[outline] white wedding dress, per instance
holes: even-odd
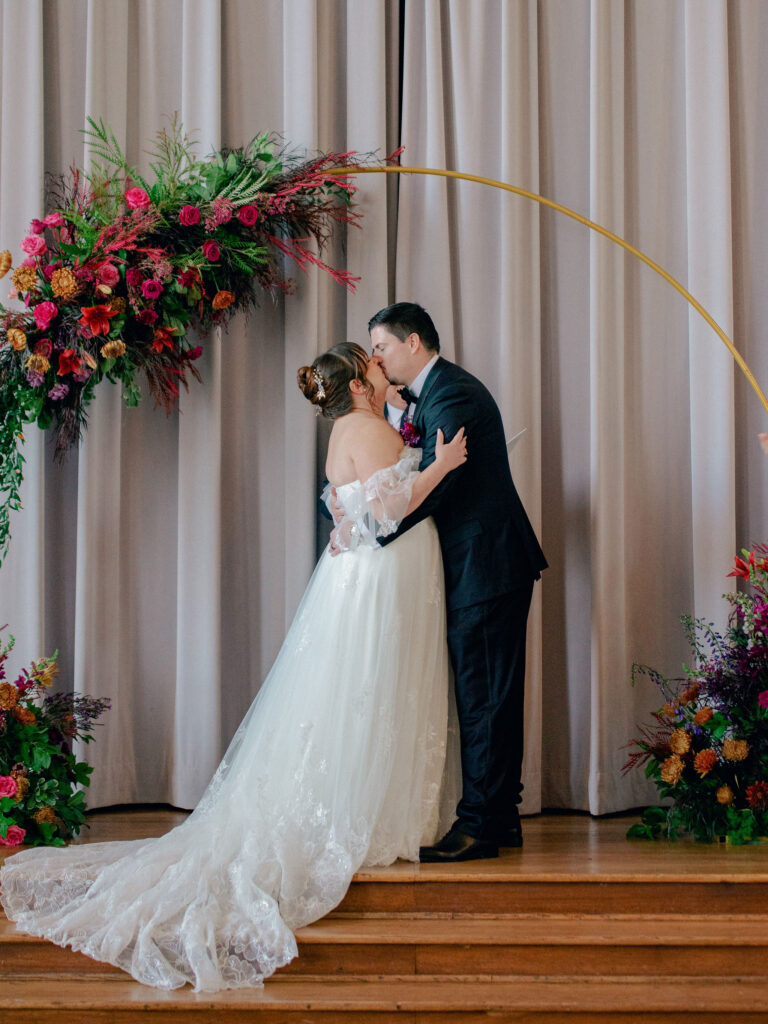
[[[420,453],[405,448],[397,465],[375,474],[365,485],[356,482],[337,488],[347,513],[343,531],[349,550],[336,557],[322,555],[274,665],[195,811],[183,824],[161,838],[31,849],[8,859],[0,874],[2,904],[20,929],[121,967],[143,983],[170,989],[191,982],[199,992],[255,985],[298,954],[293,930],[325,915],[341,901],[356,870],[363,865],[386,865],[398,858],[418,860],[419,846],[431,842],[452,822],[460,776],[455,726],[448,730],[449,684],[441,555],[434,523],[428,519],[382,548],[374,537],[392,532],[407,507]]]

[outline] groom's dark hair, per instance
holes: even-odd
[[[439,337],[432,320],[425,308],[413,302],[399,302],[382,309],[369,320],[368,327],[369,334],[374,326],[381,326],[386,327],[388,331],[403,341],[412,333],[418,334],[425,348],[430,352],[438,353],[440,349]]]

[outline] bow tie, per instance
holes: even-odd
[[[398,392],[402,399],[409,405],[417,403],[418,397],[410,391],[410,389],[406,386],[398,388]]]

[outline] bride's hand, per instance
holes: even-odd
[[[461,427],[450,443],[445,444],[443,431],[438,428],[435,452],[435,463],[444,469],[446,473],[462,465],[467,460],[467,441],[465,436],[464,427]]]

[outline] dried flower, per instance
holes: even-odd
[[[21,803],[28,793],[30,786],[29,779],[25,776],[16,775],[14,776],[17,787],[17,791],[14,797],[15,803]]]
[[[713,718],[714,712],[712,708],[708,706],[706,706],[699,709],[696,713],[693,720],[696,726],[702,726]]]
[[[675,754],[682,755],[686,754],[690,750],[691,744],[691,735],[684,729],[677,729],[671,735],[669,743],[670,748]]]
[[[715,766],[718,760],[716,752],[711,747],[698,752],[694,759],[694,767],[697,772],[702,778],[708,774]]]
[[[44,355],[32,353],[26,361],[25,366],[27,370],[37,374],[45,374],[50,367],[50,362]]]
[[[666,702],[659,713],[666,717],[671,718],[676,717],[676,706],[674,702]]]
[[[694,680],[683,692],[680,696],[679,700],[681,705],[685,706],[697,698],[700,688],[700,681]]]
[[[23,351],[27,346],[27,337],[24,331],[18,328],[9,328],[7,331],[7,338],[10,345],[17,351]]]
[[[747,787],[745,795],[747,804],[755,810],[765,810],[768,806],[768,782],[762,781],[758,781]]]
[[[217,292],[212,301],[212,306],[214,310],[219,310],[229,307],[235,300],[235,296],[233,292],[226,290],[221,290]]]
[[[7,682],[0,682],[0,709],[7,710],[13,709],[17,705],[18,697],[18,690],[14,684]]]
[[[5,276],[12,265],[12,256],[10,250],[3,250],[0,254],[0,280]]]
[[[11,280],[19,293],[30,291],[35,287],[37,280],[37,275],[35,270],[31,267],[22,265],[13,272]]]
[[[65,301],[71,300],[80,291],[80,286],[76,276],[73,271],[68,268],[59,268],[52,271],[51,282],[51,287],[54,295]]]
[[[127,304],[125,297],[121,296],[115,296],[109,301],[110,308],[120,315],[126,312]]]
[[[59,668],[58,663],[54,660],[44,660],[37,664],[33,663],[31,674],[34,678],[36,682],[43,686],[48,687],[52,686],[54,680],[59,673]]]
[[[37,719],[33,710],[29,708],[17,705],[12,712],[18,722],[23,725],[31,725],[36,723]]]
[[[731,805],[734,801],[735,797],[734,793],[730,786],[726,784],[718,788],[716,795],[717,802],[722,805],[727,806]]]
[[[101,347],[100,352],[102,356],[107,359],[114,358],[118,358],[124,354],[126,350],[126,344],[120,339],[114,339],[107,342]]]
[[[663,763],[661,769],[661,776],[664,781],[672,785],[676,785],[682,774],[684,767],[684,763],[680,757],[676,754],[671,754]]]
[[[749,752],[749,744],[745,739],[737,740],[730,738],[723,740],[722,749],[722,756],[726,759],[735,762],[740,762],[746,759]]]
[[[37,824],[48,823],[53,823],[57,820],[57,816],[53,807],[49,806],[42,806],[34,812],[33,817]]]

